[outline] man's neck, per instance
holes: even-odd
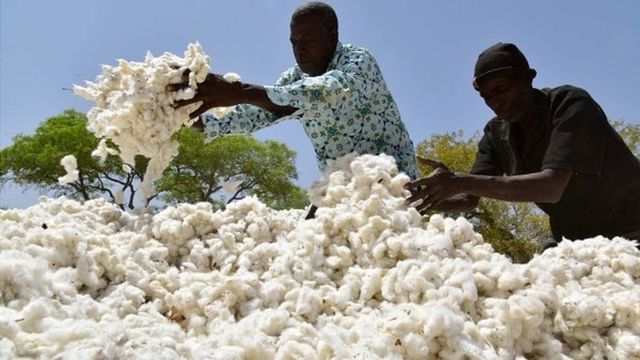
[[[535,89],[531,88],[530,93],[527,97],[526,103],[521,107],[521,110],[512,121],[520,126],[525,133],[530,134],[537,132],[540,126],[539,122],[540,122],[538,111],[537,101]]]

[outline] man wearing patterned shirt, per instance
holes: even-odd
[[[295,118],[300,121],[314,148],[320,168],[324,170],[327,159],[334,159],[353,152],[360,154],[375,154],[384,153],[395,158],[399,169],[413,178],[418,178],[413,145],[406,129],[400,118],[399,112],[374,58],[368,50],[338,42],[338,17],[329,5],[319,2],[309,2],[297,8],[292,16],[290,26],[290,38],[297,65],[284,72],[273,86],[264,86],[239,82],[228,83],[219,75],[211,74],[198,88],[197,95],[192,99],[176,102],[177,107],[202,101],[201,106],[191,114],[192,119],[202,115],[198,124],[209,138],[232,133],[251,133],[289,118]],[[217,118],[210,114],[201,115],[210,108],[237,105],[235,110]]]

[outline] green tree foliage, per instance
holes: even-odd
[[[539,247],[538,243],[549,236],[549,226],[546,216],[537,209],[533,203],[511,203],[486,199],[481,199],[477,208],[473,211],[465,214],[455,213],[445,214],[452,217],[464,216],[474,224],[475,230],[482,234],[486,242],[490,242],[495,250],[508,256],[518,262],[527,262],[533,255]],[[475,159],[479,134],[465,140],[463,131],[434,135],[429,139],[422,141],[417,147],[417,154],[444,162],[453,172],[468,172]],[[428,174],[432,169],[421,167],[420,172],[424,175]]]
[[[13,140],[13,145],[0,150],[0,176],[3,185],[10,182],[23,187],[46,191],[52,191],[57,195],[63,195],[80,200],[87,200],[96,196],[105,195],[115,202],[115,195],[112,189],[119,187],[123,190],[132,189],[133,181],[141,179],[141,172],[146,166],[145,161],[140,161],[131,173],[126,173],[122,168],[122,163],[115,157],[110,157],[103,165],[90,155],[99,142],[86,128],[87,120],[85,114],[72,110],[66,110],[61,114],[47,119],[38,127],[33,135],[18,135]],[[65,174],[65,170],[60,164],[60,160],[67,155],[72,155],[76,157],[79,173],[78,181],[65,185],[60,185],[57,178]]]
[[[302,208],[308,203],[305,192],[292,183],[298,177],[295,165],[295,152],[287,148],[284,144],[274,141],[267,141],[262,143],[251,137],[236,135],[225,136],[207,142],[203,134],[191,128],[184,128],[176,135],[180,145],[179,154],[172,162],[157,185],[163,199],[168,202],[187,202],[208,201],[219,207],[223,204],[236,200],[248,195],[255,195],[268,205],[275,208]],[[238,183],[237,189],[223,197],[223,184],[231,182]]]
[[[613,126],[618,132],[624,140],[636,157],[640,158],[640,124],[636,124],[628,123],[623,120],[619,119],[611,122]]]
[[[240,136],[223,137],[209,143],[205,142],[203,134],[191,129],[184,129],[176,135],[180,145],[180,153],[158,182],[157,188],[162,199],[172,202],[183,201],[187,202],[208,201],[221,205],[248,195],[257,195],[262,201],[276,208],[303,208],[308,202],[304,191],[291,182],[298,176],[294,165],[295,153],[283,144],[273,141],[262,143],[250,137]],[[46,192],[53,191],[56,196],[62,195],[83,201],[103,195],[115,204],[118,190],[123,192],[126,204],[120,204],[121,208],[134,208],[135,186],[141,182],[149,159],[137,157],[131,173],[124,172],[121,158],[110,155],[103,165],[90,155],[98,144],[98,139],[86,129],[87,120],[85,114],[72,110],[66,110],[62,114],[49,118],[38,127],[33,135],[20,135],[15,137],[12,145],[0,150],[0,186],[9,183]],[[59,185],[58,178],[66,173],[60,162],[65,155],[74,155],[77,160],[80,180],[66,185]],[[240,181],[238,190],[224,198],[221,184],[227,181]],[[116,148],[114,144],[109,144],[111,148]]]

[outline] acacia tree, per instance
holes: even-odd
[[[207,143],[202,133],[190,128],[186,128],[178,132],[179,154],[172,162],[156,186],[162,193],[162,199],[168,202],[189,202],[206,201],[212,203],[218,207],[248,195],[255,195],[268,205],[275,208],[302,208],[308,203],[305,192],[292,183],[298,176],[294,163],[295,152],[287,148],[284,144],[273,141],[260,142],[253,138],[241,135],[231,135],[217,138]],[[224,185],[232,182],[237,185],[225,197]]]
[[[33,135],[18,135],[13,140],[13,144],[0,151],[0,177],[2,184],[11,183],[24,187],[45,191],[53,191],[56,196],[63,195],[79,200],[88,200],[97,196],[106,195],[112,202],[116,202],[117,196],[114,189],[131,192],[130,207],[132,207],[132,201],[135,190],[133,186],[134,182],[142,180],[142,175],[147,161],[140,159],[129,174],[123,170],[121,161],[116,157],[110,157],[102,164],[90,155],[97,146],[99,140],[86,129],[87,120],[85,114],[69,109],[58,115],[48,118],[38,127]],[[60,163],[60,159],[68,154],[76,157],[79,173],[79,180],[64,185],[58,184],[58,178],[66,173]]]
[[[297,175],[294,163],[295,153],[283,144],[272,141],[261,143],[254,139],[242,136],[232,136],[205,143],[204,135],[191,129],[184,129],[176,135],[180,145],[180,153],[157,184],[158,196],[168,201],[209,201],[221,204],[238,199],[248,194],[255,194],[265,202],[281,208],[305,206],[308,201],[304,192],[292,183]],[[103,164],[90,155],[98,144],[98,139],[86,129],[87,120],[85,114],[72,110],[66,110],[61,114],[47,119],[38,127],[33,135],[20,135],[15,137],[12,145],[0,150],[0,185],[11,183],[26,188],[52,192],[57,196],[63,195],[79,200],[88,200],[102,195],[122,207],[134,208],[135,186],[142,181],[149,160],[141,156],[136,157],[135,164],[130,164],[131,172],[124,171],[121,159],[116,156],[109,156]],[[58,178],[66,173],[59,161],[66,155],[76,156],[79,175],[78,181],[64,185],[58,184]],[[224,201],[222,186],[226,181],[239,181],[239,187]],[[121,200],[120,191],[128,198]],[[113,144],[108,144],[112,148],[118,148]]]

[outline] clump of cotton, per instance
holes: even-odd
[[[492,249],[466,220],[433,216],[425,223],[414,209],[404,205],[406,176],[398,172],[391,156],[349,156],[335,161],[309,194],[319,206],[315,219],[305,220],[303,210],[274,211],[252,197],[229,204],[225,210],[213,212],[210,203],[180,204],[154,214],[149,211],[126,213],[102,199],[83,203],[62,199],[41,198],[39,204],[25,210],[0,210],[0,354],[7,357],[66,358],[137,358],[151,355],[166,358],[273,359],[293,358],[450,359],[582,359],[605,358],[632,359],[640,357],[640,253],[629,240],[597,238],[562,243],[526,264],[515,264]]]
[[[91,153],[92,157],[94,157],[98,158],[101,164],[105,164],[104,163],[109,155],[118,155],[118,151],[116,149],[110,148],[108,147],[106,138],[102,138],[99,142],[98,147]]]
[[[66,174],[63,176],[58,178],[58,183],[61,185],[65,185],[77,181],[79,178],[79,172],[77,169],[77,161],[74,155],[65,155],[60,161],[60,165],[64,167]]]
[[[143,63],[120,59],[117,66],[104,65],[101,73],[94,82],[87,82],[85,87],[74,85],[74,92],[96,104],[87,114],[88,122],[87,128],[102,140],[94,155],[99,156],[102,160],[115,151],[106,147],[105,138],[110,140],[119,148],[119,155],[125,164],[125,170],[130,171],[136,155],[141,155],[150,159],[143,181],[140,185],[139,192],[144,200],[148,198],[154,193],[153,185],[178,151],[178,144],[171,140],[172,135],[183,126],[191,124],[196,119],[189,119],[189,113],[197,108],[200,103],[176,109],[172,106],[175,101],[193,98],[198,84],[203,82],[210,70],[210,58],[203,51],[201,45],[197,44],[189,44],[183,58],[167,52],[157,58],[148,53]],[[184,82],[184,74],[188,74],[186,87],[177,91],[167,91],[166,85]]]

